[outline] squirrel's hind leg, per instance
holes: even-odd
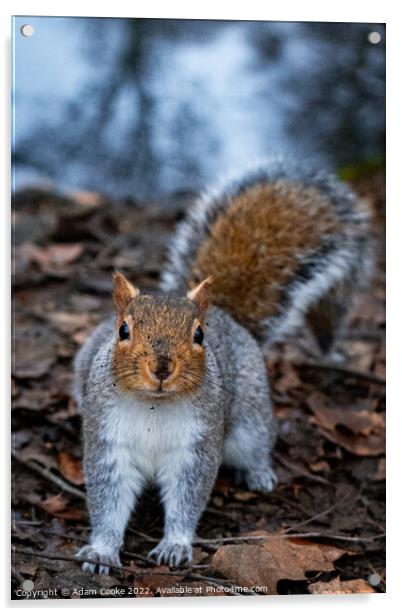
[[[277,482],[276,474],[272,466],[271,453],[276,437],[276,423],[273,417],[267,381],[266,382],[265,368],[262,367],[259,383],[247,383],[242,390],[241,398],[235,396],[231,411],[231,426],[225,439],[224,450],[224,464],[234,469],[236,482],[240,480],[245,482],[249,490],[267,493],[273,490]]]

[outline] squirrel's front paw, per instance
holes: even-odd
[[[154,548],[149,552],[148,557],[159,565],[163,563],[167,564],[171,567],[177,567],[183,564],[190,564],[192,560],[192,548],[191,543],[176,543],[162,538],[162,541]]]
[[[93,573],[98,572],[101,574],[108,574],[111,567],[116,566],[121,566],[121,563],[118,551],[111,549],[100,549],[93,545],[89,544],[80,549],[74,557],[81,560],[87,558],[89,562],[82,562],[82,569],[84,572]]]

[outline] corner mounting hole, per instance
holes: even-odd
[[[382,38],[380,33],[376,31],[372,31],[374,32],[370,32],[368,36],[368,39],[370,43],[375,45],[380,43],[382,39]]]
[[[24,24],[26,25],[21,26],[20,31],[23,37],[32,37],[34,33],[35,30],[33,25],[29,24]]]

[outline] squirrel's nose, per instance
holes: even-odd
[[[163,381],[167,379],[170,376],[171,372],[169,369],[164,369],[158,368],[152,373],[159,379],[157,380]]]
[[[167,379],[172,373],[171,364],[170,359],[166,357],[159,357],[156,366],[153,370],[152,368],[152,373],[156,376],[158,380],[163,381]]]

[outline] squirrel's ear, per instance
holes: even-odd
[[[211,276],[202,281],[198,286],[191,290],[187,293],[187,297],[196,304],[202,316],[204,315],[209,305],[211,297],[211,289],[213,281],[213,277]]]
[[[114,272],[114,278],[113,297],[116,309],[119,315],[123,316],[130,301],[135,297],[139,295],[139,290],[134,287],[120,272]]]

